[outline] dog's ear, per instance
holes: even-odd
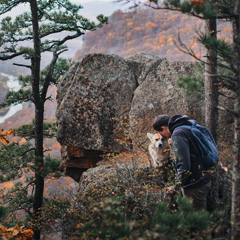
[[[151,139],[153,135],[153,134],[148,132],[147,135],[147,136],[151,141]]]

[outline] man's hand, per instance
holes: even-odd
[[[175,191],[174,187],[172,186],[164,188],[166,189],[166,193],[169,194],[176,192]]]

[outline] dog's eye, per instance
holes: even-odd
[[[156,140],[155,138],[155,141],[159,141],[158,137]]]

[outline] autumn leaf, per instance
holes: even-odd
[[[83,223],[77,223],[75,227],[77,229],[83,225]]]
[[[33,230],[29,229],[24,230],[23,227],[18,227],[18,226],[11,228],[8,229],[1,225],[0,226],[0,230],[1,236],[2,236],[8,239],[11,238],[17,239],[20,240],[31,240],[34,233]]]
[[[194,0],[190,2],[190,5],[201,6],[205,4],[205,1],[194,1]]]
[[[24,235],[27,237],[32,237],[34,233],[32,229],[28,229],[24,231]]]
[[[0,233],[8,231],[7,230],[7,228],[1,225],[0,226]]]
[[[15,132],[12,130],[5,131],[2,129],[1,128],[0,135],[0,143],[4,144],[2,145],[6,145],[10,142],[7,140],[6,141],[7,136]]]

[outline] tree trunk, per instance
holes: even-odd
[[[233,155],[232,190],[232,211],[231,215],[232,231],[232,240],[236,240],[240,239],[240,187],[239,189],[240,183],[240,0],[234,0],[234,9],[235,17],[233,20],[233,33],[234,55],[234,63],[236,82],[236,86],[235,91],[236,97],[234,103],[234,108],[235,112],[234,119],[234,138]]]
[[[32,19],[33,35],[34,53],[31,60],[32,62],[32,84],[33,96],[35,107],[35,188],[33,204],[33,222],[36,223],[33,229],[34,231],[34,239],[40,239],[41,230],[39,224],[37,223],[41,217],[41,210],[43,199],[44,181],[44,177],[40,174],[43,167],[43,128],[44,106],[44,100],[41,99],[40,94],[40,63],[41,59],[40,42],[39,25],[37,0],[31,0],[30,3],[31,7]]]
[[[215,140],[216,140],[217,133],[218,111],[217,107],[218,105],[218,95],[217,76],[216,78],[217,70],[217,54],[209,48],[207,51],[207,60],[205,66],[205,120],[205,124],[212,134]],[[214,18],[206,20],[206,34],[215,38],[217,38],[216,24],[216,20],[217,19]]]
[[[35,185],[34,200],[33,204],[34,216],[34,221],[36,224],[36,226],[39,226],[38,222],[41,218],[41,209],[43,201],[44,182],[44,178],[41,174],[41,170],[42,170],[44,166],[43,159],[43,122],[44,110],[42,104],[37,104],[39,105],[35,105],[35,149],[36,147],[35,154]],[[40,227],[35,227],[34,232],[34,239],[40,239],[40,234],[41,232]]]
[[[217,56],[216,52],[211,50],[212,49],[207,49],[207,60],[205,66],[205,82],[204,86],[205,90],[205,124],[212,134],[215,140],[217,140],[217,134],[218,112],[218,87],[216,83],[218,78],[216,77],[217,71]],[[217,170],[211,173],[211,179],[212,189],[208,197],[208,211],[212,211],[216,209],[219,198],[219,182]],[[210,19],[206,20],[206,34],[214,38],[217,38],[217,26],[215,17]]]

